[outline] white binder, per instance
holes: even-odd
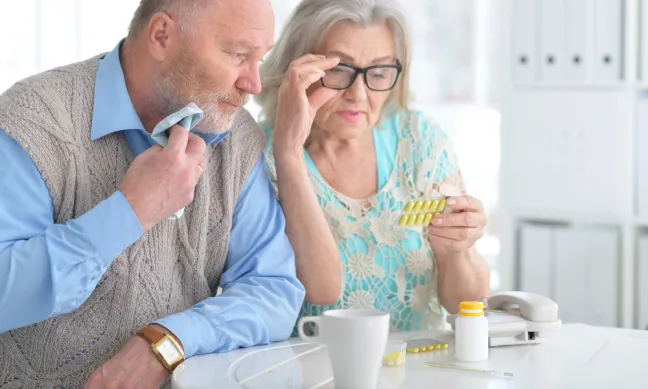
[[[556,254],[554,260],[556,264],[555,287],[555,300],[558,304],[561,312],[560,316],[564,323],[585,322],[585,318],[588,307],[586,305],[588,294],[586,282],[586,274],[584,273],[586,262],[586,254],[583,250],[583,246],[586,245],[586,237],[575,231],[561,228],[554,231]]]
[[[539,7],[540,26],[539,30],[540,40],[540,78],[542,83],[559,84],[565,81],[566,62],[565,41],[566,24],[565,15],[565,0],[540,0]]]
[[[637,280],[638,294],[638,298],[635,303],[638,308],[638,328],[644,330],[648,330],[648,236],[645,235],[638,238],[638,269],[639,275]]]
[[[641,220],[648,220],[648,94],[637,96],[636,109],[636,141],[635,145],[636,159],[636,194],[637,213]]]
[[[537,31],[538,25],[537,4],[539,0],[514,0],[513,6],[512,25],[512,63],[513,77],[516,84],[532,84],[538,81],[538,77],[539,64],[538,49],[536,43]]]
[[[639,56],[638,79],[644,84],[648,84],[648,0],[640,0],[639,5],[639,16],[638,21],[639,35],[638,39],[639,51]]]
[[[612,84],[619,83],[622,78],[622,40],[623,0],[593,0],[595,4],[593,32],[594,40],[594,46],[592,62],[592,76],[594,84]]]
[[[619,289],[619,264],[617,260],[620,256],[620,235],[616,229],[608,228],[596,230],[594,229],[582,232],[586,235],[586,244],[583,248],[585,255],[586,267],[585,271],[587,275],[586,283],[588,294],[588,309],[585,322],[600,326],[614,327],[618,326]]]
[[[588,38],[589,26],[592,20],[593,8],[593,4],[591,0],[568,0],[564,3],[565,19],[565,42],[566,46],[565,51],[565,73],[566,81],[571,84],[583,84],[587,82],[588,78],[588,69],[592,65],[591,56],[592,56]]]
[[[554,259],[556,268],[556,295],[555,300],[561,308],[561,316],[564,322],[580,322],[592,325],[609,326],[616,326],[618,319],[617,309],[618,305],[618,266],[617,259],[619,251],[619,235],[617,231],[612,229],[601,229],[590,228],[586,229],[571,228],[554,230],[556,254]]]
[[[552,273],[553,251],[553,246],[552,227],[526,224],[521,226],[519,235],[520,247],[520,289],[526,292],[536,293],[548,297],[553,297],[552,284],[553,277]]]

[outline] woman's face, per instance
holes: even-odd
[[[336,96],[320,108],[315,117],[315,125],[320,130],[341,139],[351,139],[356,138],[375,125],[380,115],[382,108],[392,91],[376,91],[369,89],[365,83],[365,78],[362,74],[358,74],[354,82],[348,89],[340,90]],[[339,57],[341,63],[361,68],[377,65],[393,65],[397,63],[396,58],[395,43],[391,32],[387,24],[378,24],[370,27],[364,28],[343,20],[332,27],[323,42],[318,53],[327,57]],[[385,83],[385,75],[390,76],[398,73],[393,69],[375,69],[369,77],[369,84],[375,89],[379,83]],[[341,68],[337,67],[329,71],[325,79],[325,84],[328,77],[348,72],[350,68]],[[319,81],[309,88],[309,94],[321,87],[325,87]]]

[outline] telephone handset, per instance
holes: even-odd
[[[541,295],[530,293],[513,291],[494,295],[487,300],[487,307],[489,311],[502,311],[517,315],[534,322],[552,322],[558,320],[558,305],[553,301]]]
[[[489,323],[489,347],[510,345],[531,344],[541,343],[543,339],[560,328],[562,323],[558,318],[558,305],[548,298],[538,294],[516,291],[495,294],[488,299],[485,314]],[[457,315],[449,315],[447,319],[454,331],[454,325]]]

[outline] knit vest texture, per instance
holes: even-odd
[[[264,143],[263,136],[251,115],[242,108],[237,114],[231,133],[221,142],[206,150],[207,166],[195,190],[195,197],[180,219],[161,222],[146,233],[113,261],[88,299],[75,310],[30,326],[0,334],[0,389],[81,389],[90,373],[115,354],[138,329],[160,318],[185,310],[216,293],[225,264],[236,201],[253,167],[261,155]],[[0,96],[0,127],[26,150],[43,178],[53,201],[55,223],[63,224],[84,214],[116,191],[134,157],[122,132],[113,133],[91,142],[95,79],[100,55],[88,60],[47,71],[20,81]]]

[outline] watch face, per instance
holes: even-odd
[[[172,364],[176,362],[182,358],[182,355],[172,340],[166,337],[157,347],[158,352],[161,354],[168,364]]]

